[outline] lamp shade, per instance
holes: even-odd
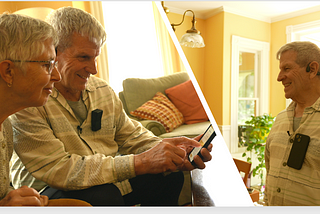
[[[201,48],[205,46],[204,41],[201,35],[197,33],[193,32],[191,33],[187,33],[183,35],[180,41],[180,43],[181,45],[193,48]]]

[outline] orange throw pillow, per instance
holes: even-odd
[[[186,124],[191,124],[208,121],[209,119],[204,109],[191,80],[188,80],[188,81],[167,89],[165,91],[166,95],[168,96],[171,101],[183,115]]]
[[[166,132],[170,132],[184,123],[184,119],[182,114],[166,96],[160,92],[157,92],[155,96],[151,99],[135,110],[130,112],[130,114],[139,118],[144,119],[155,120],[159,122],[165,127],[166,131]]]

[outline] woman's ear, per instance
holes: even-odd
[[[0,63],[0,75],[3,80],[7,83],[8,87],[11,87],[13,81],[14,71],[14,66],[15,66],[13,62],[9,60],[5,60],[1,62]]]

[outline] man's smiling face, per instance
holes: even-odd
[[[100,52],[100,47],[95,44],[95,43],[90,41],[88,37],[85,37],[75,33],[72,38],[72,45],[66,49],[62,52],[58,51],[57,55],[58,65],[58,70],[62,77],[62,81],[55,85],[62,95],[68,99],[69,96],[74,97],[80,97],[81,91],[85,89],[87,83],[90,76],[97,74],[96,59]]]
[[[283,53],[282,54],[280,58],[280,62],[279,66],[280,70],[277,80],[277,81],[282,82],[282,83],[284,87],[285,96],[288,100],[290,98],[293,100],[297,102],[298,101],[305,96],[306,89],[308,89],[309,73],[307,72],[305,67],[300,67],[296,62],[297,53],[294,51],[290,50]]]

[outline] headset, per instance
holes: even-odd
[[[312,62],[309,62],[306,68],[306,72],[310,72],[310,63]]]
[[[312,62],[309,62],[306,68],[306,72],[310,72],[310,63]],[[320,75],[320,72],[318,70],[317,75]]]

